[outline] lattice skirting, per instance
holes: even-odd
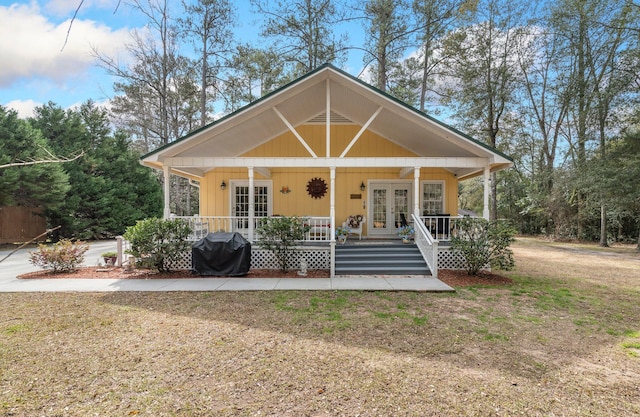
[[[292,269],[300,269],[300,262],[303,258],[307,263],[307,269],[330,269],[330,252],[329,248],[304,248],[295,253],[295,260],[290,265]],[[279,263],[272,252],[256,248],[252,248],[251,255],[251,269],[280,269]],[[170,267],[170,269],[177,270],[192,270],[192,259],[191,250],[184,253],[181,259]]]
[[[330,252],[328,248],[306,248],[296,253],[296,260],[291,264],[293,269],[298,269],[300,265],[300,260],[306,260],[308,269],[330,269]],[[438,255],[438,269],[465,269],[466,265],[462,256],[458,253],[452,251],[447,247],[440,247]],[[260,249],[252,249],[251,264],[251,269],[279,269],[279,264],[272,252]],[[188,270],[192,269],[191,251],[184,253],[182,258],[175,264],[171,266],[171,269],[178,270]]]
[[[452,251],[450,247],[439,247],[438,256],[438,269],[442,269],[461,270],[466,268],[466,263],[462,255],[458,252]]]

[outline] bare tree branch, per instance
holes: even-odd
[[[80,0],[80,2],[77,7],[71,20],[68,28],[64,43],[61,49],[62,52],[66,46],[68,42],[69,36],[74,22],[84,2],[84,0]],[[121,3],[121,0],[118,0],[114,13],[117,11]]]
[[[0,169],[19,166],[24,166],[40,164],[47,163],[61,163],[70,162],[76,160],[84,155],[84,151],[83,151],[76,155],[72,157],[64,158],[60,158],[55,156],[48,151],[47,152],[51,157],[51,159],[35,160],[24,161],[16,162],[0,165]]]

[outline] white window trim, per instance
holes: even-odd
[[[447,189],[445,180],[421,180],[420,183],[420,189],[419,204],[421,215],[425,216],[424,215],[424,185],[429,184],[442,184],[442,214],[447,213],[447,209],[446,205],[447,201],[446,194]]]
[[[268,216],[272,216],[273,212],[273,180],[254,180],[254,187],[259,186],[266,186],[268,189],[268,197],[267,201],[268,207]],[[230,179],[229,182],[230,191],[229,198],[229,209],[228,213],[232,216],[234,215],[234,199],[232,198],[236,186],[249,186],[249,180],[238,180]]]

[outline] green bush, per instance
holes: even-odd
[[[169,219],[149,218],[138,222],[133,226],[128,227],[123,236],[131,245],[127,251],[138,259],[138,265],[146,266],[161,272],[167,272],[171,270],[170,265],[180,260],[184,253],[190,249],[190,243],[186,240],[192,231],[187,222],[181,219]]]
[[[87,243],[80,241],[73,242],[67,239],[62,239],[53,245],[49,246],[42,244],[38,245],[38,250],[30,253],[30,262],[34,265],[46,269],[51,269],[53,273],[67,272],[76,270],[78,266],[84,262],[84,256],[90,246]]]
[[[293,259],[293,255],[296,250],[296,246],[298,242],[303,240],[306,233],[310,230],[310,226],[305,223],[305,219],[295,216],[280,216],[267,219],[264,223],[260,225],[257,229],[259,236],[258,243],[261,247],[270,251],[275,255],[279,263],[282,272],[287,272]]]
[[[465,218],[458,222],[458,235],[452,238],[452,249],[461,253],[466,262],[466,270],[469,275],[476,275],[488,265],[504,270],[512,269],[514,265],[513,253],[509,247],[514,240],[515,229],[505,221],[495,221],[491,222],[482,218]]]

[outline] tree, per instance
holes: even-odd
[[[160,214],[162,209],[160,184],[150,171],[138,163],[139,153],[133,151],[127,137],[122,132],[112,136],[106,110],[97,107],[90,101],[83,104],[79,110],[65,110],[52,103],[35,109],[36,116],[30,123],[42,131],[55,152],[62,153],[86,149],[85,156],[74,163],[63,165],[69,180],[70,189],[64,201],[56,207],[48,207],[47,213],[50,223],[63,226],[58,232],[58,236],[88,239],[110,237],[123,233],[125,228],[139,219]]]
[[[328,62],[339,63],[345,55],[344,38],[337,38],[334,32],[337,23],[341,20],[340,13],[332,0],[310,0],[278,1],[272,8],[267,0],[251,0],[252,4],[265,19],[262,35],[266,37],[275,39],[275,49],[285,62],[292,65],[290,73],[292,78],[300,76]]]
[[[419,100],[418,108],[424,112],[428,93],[431,89],[432,77],[438,73],[437,68],[444,59],[441,41],[459,17],[472,10],[474,1],[466,0],[414,0],[412,6],[413,13],[415,17],[415,34],[418,46],[418,59],[421,63],[420,68]],[[436,57],[436,50],[440,53],[440,57]]]
[[[211,120],[208,103],[216,97],[216,93],[222,89],[218,75],[221,69],[225,66],[228,55],[231,51],[230,45],[232,37],[231,28],[234,16],[230,2],[226,0],[199,0],[194,3],[188,3],[183,0],[184,18],[178,18],[178,24],[185,38],[192,41],[198,58],[200,80],[199,95],[200,126],[204,126]]]
[[[235,111],[240,107],[257,99],[285,84],[288,79],[281,64],[281,57],[272,49],[265,49],[255,48],[247,44],[245,45],[238,45],[229,65],[232,71],[225,83],[224,95],[227,112]]]
[[[515,59],[516,41],[520,33],[517,26],[520,10],[517,2],[500,0],[487,0],[478,5],[474,25],[453,32],[446,40],[447,55],[449,59],[447,63],[451,70],[450,75],[456,80],[448,93],[457,111],[456,118],[460,120],[467,131],[477,133],[490,146],[499,148],[498,140],[501,133],[503,118],[514,103],[514,94],[518,73]],[[492,219],[497,219],[497,184],[495,172],[491,176],[491,190],[490,215]]]
[[[182,136],[199,125],[196,121],[199,110],[199,90],[195,81],[194,62],[179,54],[179,33],[171,17],[167,0],[156,2],[149,0],[134,0],[133,6],[149,19],[145,31],[133,31],[132,36],[132,43],[126,47],[134,62],[128,67],[123,67],[114,58],[102,55],[95,49],[94,54],[100,66],[120,80],[114,84],[114,88],[120,95],[114,98],[112,111],[122,119],[119,126],[143,142],[145,152],[167,144]]]
[[[69,179],[65,172],[61,163],[45,164],[40,162],[50,161],[54,153],[40,131],[34,128],[27,122],[18,118],[17,112],[0,106],[0,167],[0,205],[12,205],[30,207],[42,207],[54,209],[63,203],[69,188]],[[59,158],[53,157],[54,162],[61,162]]]
[[[407,27],[406,4],[401,0],[368,0],[364,8],[367,38],[364,58],[366,67],[370,65],[375,80],[374,85],[382,91],[387,91],[389,74],[393,66],[399,61],[407,47]]]
[[[571,86],[570,119],[575,135],[572,145],[574,162],[580,175],[587,162],[590,141],[595,140],[601,153],[600,159],[604,164],[607,138],[611,135],[615,101],[620,99],[630,88],[635,80],[635,61],[627,58],[632,47],[637,40],[634,31],[629,30],[630,22],[636,21],[638,16],[637,11],[624,0],[616,0],[604,3],[592,0],[566,0],[559,3],[553,8],[550,23],[556,33],[560,34],[567,59],[572,59],[571,78]],[[584,210],[586,197],[579,190],[578,197],[578,236],[582,237],[585,218]],[[600,245],[607,246],[606,207],[601,196]]]

